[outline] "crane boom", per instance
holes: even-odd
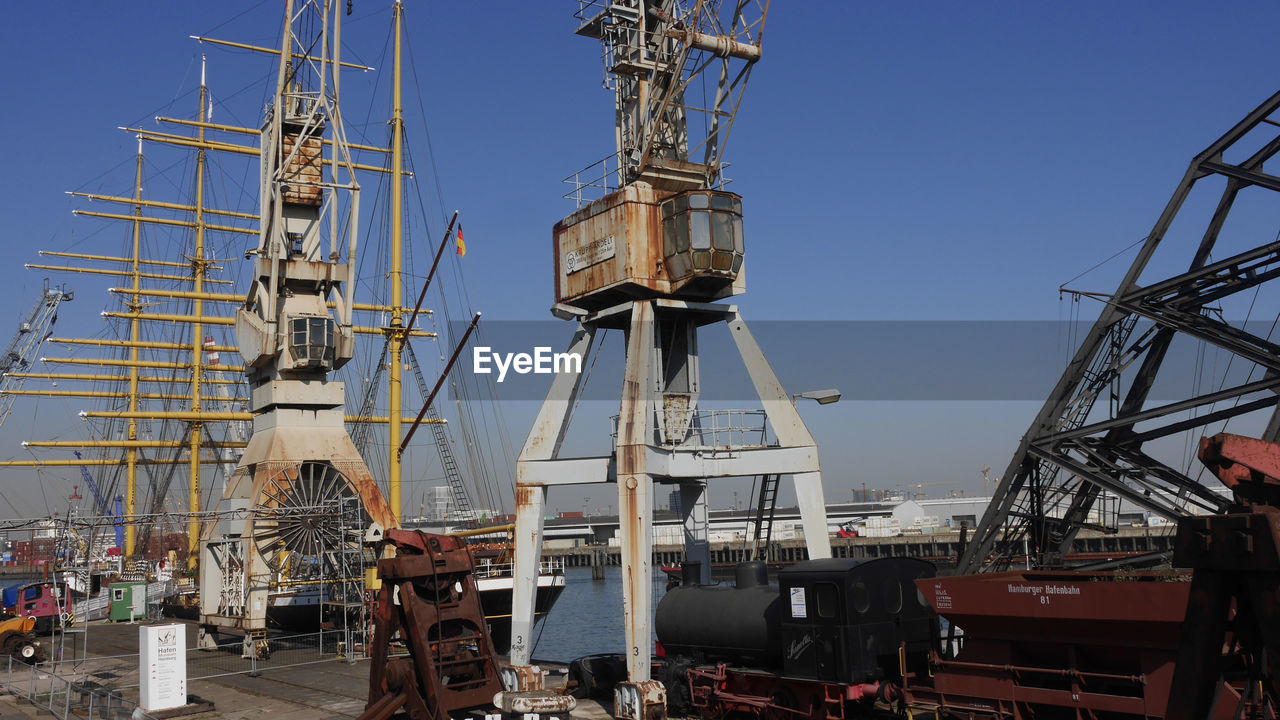
[[[57,310],[61,302],[73,300],[73,293],[63,286],[51,287],[46,278],[39,298],[30,311],[22,319],[3,356],[0,356],[0,427],[6,421],[12,409],[16,396],[14,392],[21,389],[26,378],[19,375],[35,363],[40,348],[50,334],[50,330],[57,318]]]

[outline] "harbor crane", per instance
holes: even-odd
[[[254,430],[219,503],[219,510],[243,510],[245,515],[206,527],[200,543],[200,646],[216,648],[218,631],[243,632],[246,652],[260,652],[266,635],[266,610],[285,565],[314,568],[325,578],[342,577],[349,557],[361,554],[360,540],[342,531],[349,508],[354,522],[372,533],[398,527],[398,520],[344,427],[344,384],[331,376],[354,356],[354,271],[349,262],[358,244],[360,189],[339,108],[340,13],[337,0],[286,1],[275,91],[261,130],[260,232],[257,245],[246,252],[253,262],[251,286],[235,318],[236,340],[246,368]],[[293,57],[317,58],[294,65]]]
[[[754,64],[761,59],[763,30],[770,3],[760,0],[580,0],[576,34],[601,42],[606,88],[613,91],[616,151],[567,180],[578,209],[552,228],[555,251],[553,315],[575,325],[568,353],[586,358],[607,329],[620,330],[626,341],[623,388],[609,455],[581,458],[562,457],[561,450],[586,379],[583,373],[557,373],[517,461],[516,553],[509,694],[513,708],[523,693],[539,691],[541,674],[532,667],[534,604],[547,492],[551,486],[613,483],[618,496],[627,681],[615,687],[615,716],[632,720],[651,719],[665,714],[665,687],[650,676],[652,626],[651,587],[653,492],[658,482],[679,487],[688,561],[701,564],[701,578],[710,580],[707,482],[772,475],[792,477],[810,558],[828,558],[831,552],[816,444],[735,305],[719,302],[745,292],[742,197],[726,190],[724,148]],[[699,408],[700,370],[726,358],[698,353],[699,330],[724,325],[750,378],[761,409],[727,411]]]
[[[74,294],[64,286],[51,287],[46,278],[39,297],[31,309],[23,316],[3,356],[0,356],[0,427],[4,424],[12,410],[17,391],[21,390],[26,378],[21,374],[36,362],[40,348],[48,337],[57,319],[57,311],[62,302],[73,300]]]
[[[85,465],[80,465],[80,475],[94,498],[94,514],[101,516],[110,516],[114,518],[113,523],[115,530],[116,547],[123,548],[124,544],[124,526],[121,519],[122,513],[121,508],[123,497],[117,495],[114,499],[114,506],[106,495],[102,492]],[[73,452],[78,461],[83,459],[81,452],[77,450]]]

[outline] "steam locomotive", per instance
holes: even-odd
[[[939,623],[913,581],[936,576],[933,564],[915,558],[887,558],[873,560],[823,559],[801,562],[779,572],[777,586],[769,586],[764,563],[743,563],[736,568],[735,585],[698,585],[699,568],[690,563],[684,567],[681,585],[668,591],[657,607],[655,622],[659,646],[657,676],[667,688],[668,709],[672,715],[696,712],[706,717],[722,717],[738,712],[767,716],[850,717],[884,695],[881,681],[908,672],[927,672],[926,662]]]

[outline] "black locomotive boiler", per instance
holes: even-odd
[[[709,718],[740,712],[759,717],[848,717],[877,698],[882,680],[896,678],[924,662],[936,632],[936,618],[917,590],[913,580],[935,576],[933,564],[913,558],[885,558],[872,560],[824,559],[802,562],[779,571],[777,586],[769,585],[764,563],[745,563],[737,566],[734,586],[695,584],[699,568],[686,568],[681,585],[668,591],[657,607],[655,623],[660,650],[659,677],[667,688],[669,710],[676,715],[693,710]]]

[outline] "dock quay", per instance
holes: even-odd
[[[240,656],[238,639],[215,651],[196,649],[196,622],[172,621],[186,626],[188,682],[189,713],[182,718],[240,720],[270,716],[272,720],[337,719],[358,717],[365,710],[369,689],[369,660],[361,658],[350,659],[337,653],[337,633],[272,636],[276,649],[269,658],[253,664]],[[147,719],[153,717],[136,709],[138,701],[138,624],[92,623],[89,627],[89,652],[73,658],[69,647],[60,661],[45,662],[33,668],[16,661],[0,663],[0,680],[5,684],[0,697],[0,718],[90,717]],[[598,703],[582,700],[571,716],[580,720],[598,720],[608,716]],[[540,661],[540,666],[549,671],[548,682],[552,688],[563,687],[567,668],[561,663]],[[197,703],[210,704],[202,710]]]
[[[831,538],[832,557],[843,558],[871,559],[887,557],[916,557],[934,562],[941,567],[950,567],[963,550],[958,529],[919,535],[905,535],[894,537],[879,537]],[[1082,531],[1075,537],[1071,554],[1078,559],[1104,561],[1114,557],[1170,551],[1173,545],[1174,535],[1173,526],[1163,527],[1121,527],[1116,532]],[[620,560],[619,547],[606,545],[584,545],[570,548],[544,548],[542,557],[562,559],[565,567],[589,567],[602,563],[606,566],[619,566]],[[764,557],[771,563],[793,563],[808,559],[804,538],[771,541]],[[713,564],[734,564],[749,559],[750,548],[741,542],[712,544],[711,555]],[[684,545],[661,544],[654,547],[653,562],[656,567],[677,567],[684,559]]]

